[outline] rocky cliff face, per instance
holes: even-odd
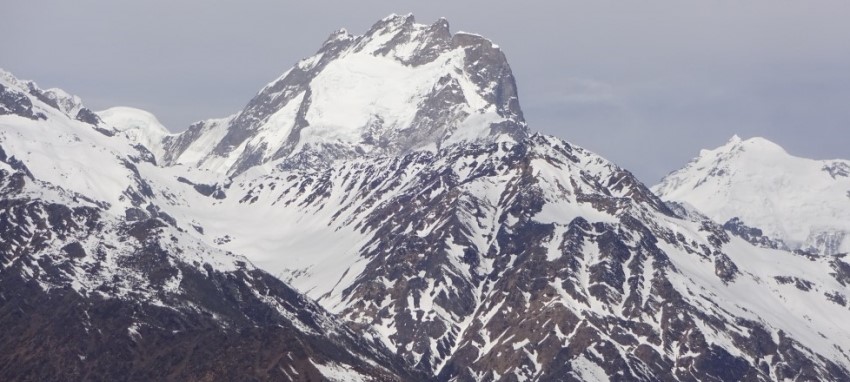
[[[323,252],[321,243],[301,248],[310,258],[284,256],[262,263],[270,269],[280,269],[296,286],[354,324],[376,329],[402,358],[442,380],[540,380],[591,379],[654,380],[666,375],[670,380],[717,379],[781,380],[805,369],[806,375],[842,379],[848,376],[842,351],[846,339],[811,337],[806,332],[845,333],[831,319],[850,313],[834,296],[847,294],[839,278],[830,276],[845,261],[814,260],[788,252],[754,247],[707,219],[682,219],[627,172],[584,150],[554,138],[536,135],[517,143],[453,146],[436,153],[414,153],[381,161],[356,161],[318,169],[282,169],[247,183],[234,182],[224,203],[238,201],[245,212],[274,205],[276,209],[302,211],[288,217],[302,225],[318,215],[327,241],[349,240],[344,251]],[[224,246],[251,253],[246,244],[262,240],[272,244],[276,239],[246,230],[231,230],[232,240]],[[829,309],[830,314],[814,318],[806,310]],[[295,230],[280,218],[276,232]],[[352,240],[345,231],[351,227],[361,235]],[[285,233],[277,240],[295,240]]]
[[[850,265],[843,256],[819,257],[786,251],[757,229],[735,220],[723,227],[687,203],[665,203],[625,170],[588,151],[559,139],[526,131],[513,78],[501,50],[480,36],[450,32],[444,20],[421,26],[405,15],[383,19],[361,37],[335,32],[319,51],[261,90],[244,110],[228,118],[198,123],[185,132],[156,139],[138,139],[157,132],[152,118],[127,118],[126,110],[86,123],[20,90],[30,104],[6,102],[18,111],[0,117],[1,172],[5,183],[0,228],[4,238],[0,319],[19,334],[5,339],[1,371],[12,377],[50,378],[63,370],[86,379],[110,378],[107,360],[135,379],[241,379],[275,379],[492,381],[499,380],[850,380],[850,332],[843,325],[850,317],[847,301]],[[63,350],[51,359],[34,338]],[[50,310],[74,324],[65,335]],[[97,171],[80,171],[80,162],[98,164]],[[127,121],[145,121],[128,133]],[[108,342],[111,358],[98,350]]]
[[[200,122],[181,135],[166,138],[164,162],[168,164],[187,163],[236,175],[251,167],[284,158],[292,162],[324,162],[367,155],[397,155],[412,151],[427,150],[434,151],[451,142],[473,140],[521,139],[527,135],[513,76],[504,55],[498,47],[480,36],[461,33],[452,35],[446,20],[441,19],[431,25],[416,24],[412,16],[391,16],[380,21],[362,36],[353,36],[344,31],[333,33],[315,55],[305,59],[263,89],[238,113],[224,120]]]

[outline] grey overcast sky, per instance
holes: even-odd
[[[0,25],[0,66],[21,78],[35,80],[41,87],[59,87],[79,96],[94,110],[123,104],[149,110],[173,131],[183,131],[192,121],[228,115],[239,110],[262,87],[301,58],[312,55],[331,32],[342,27],[357,35],[388,14],[412,12],[421,24],[446,16],[453,29],[484,34],[503,48],[517,77],[521,104],[532,129],[549,133],[594,151],[631,170],[650,185],[698,154],[699,149],[719,146],[736,133],[744,137],[763,136],[782,145],[792,154],[820,159],[850,158],[850,0],[790,0],[490,1],[284,1],[116,0],[5,0]]]

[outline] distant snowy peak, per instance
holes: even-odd
[[[441,19],[430,25],[416,24],[412,15],[393,15],[378,22],[362,36],[354,36],[343,30],[332,33],[316,54],[300,61],[283,75],[263,88],[242,111],[227,119],[196,124],[180,136],[168,137],[164,140],[166,163],[171,164],[184,163],[235,175],[255,166],[277,160],[299,163],[328,163],[334,160],[368,155],[391,156],[422,150],[433,151],[456,142],[482,140],[520,140],[528,135],[518,98],[515,81],[505,56],[499,48],[483,37],[463,33],[451,34],[447,20]]]
[[[828,255],[850,251],[850,160],[815,160],[791,156],[780,146],[764,138],[741,139],[736,136],[715,150],[702,150],[700,155],[683,168],[668,175],[652,189],[664,199],[689,203],[721,224],[737,217],[745,225],[763,230],[766,236],[783,241],[789,248],[811,250]]]
[[[113,107],[96,113],[105,124],[111,127],[117,132],[122,134],[131,141],[142,145],[152,152],[156,158],[161,158],[163,154],[161,141],[170,133],[152,113],[140,109],[129,107]]]
[[[779,145],[762,137],[753,137],[745,140],[734,134],[724,145],[714,150],[702,150],[700,154],[700,158],[721,159],[725,160],[745,155],[756,157],[760,157],[763,159],[772,159],[772,156],[786,156],[790,155]]]
[[[101,123],[95,114],[84,106],[80,97],[68,93],[61,89],[53,88],[45,90],[40,88],[35,82],[19,79],[7,71],[0,69],[0,115],[12,114],[35,120],[47,119],[49,113],[58,112],[72,119],[95,125]]]
[[[96,113],[103,121],[111,126],[116,130],[122,132],[130,130],[140,130],[145,132],[145,134],[158,135],[165,135],[169,132],[152,113],[136,108],[119,106],[96,112]]]

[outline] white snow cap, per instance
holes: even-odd
[[[412,14],[401,15],[393,14],[377,22],[363,35],[351,36],[343,29],[333,33],[316,54],[298,61],[295,66],[263,88],[247,106],[226,123],[205,125],[203,133],[193,135],[189,144],[180,146],[181,151],[169,156],[171,162],[192,165],[208,170],[237,174],[252,166],[290,158],[306,152],[318,152],[326,160],[345,159],[347,155],[391,155],[423,150],[432,151],[458,142],[481,140],[501,141],[525,137],[527,133],[517,97],[514,79],[503,53],[482,37],[452,35],[444,18],[430,25],[416,23]]]
[[[121,132],[135,129],[142,130],[150,134],[163,135],[170,133],[160,122],[155,115],[147,111],[136,108],[123,106],[119,106],[96,112],[97,115],[106,123]]]
[[[744,140],[735,135],[725,144],[713,150],[702,150],[700,155],[683,168],[666,176],[653,190],[665,199],[690,203],[711,218],[721,223],[738,216],[747,225],[762,229],[767,236],[782,240],[791,248],[814,249],[824,254],[850,251],[850,204],[847,199],[850,188],[850,160],[814,160],[792,156],[779,145],[765,138],[757,137]]]
[[[171,134],[169,132],[153,114],[144,110],[130,107],[119,106],[96,112],[97,115],[108,125],[126,137],[129,141],[138,143],[146,147],[159,160],[164,154],[162,143],[163,138]]]

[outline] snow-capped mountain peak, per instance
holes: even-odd
[[[727,144],[721,147],[721,149],[745,151],[747,152],[774,153],[777,155],[788,155],[784,148],[773,142],[763,137],[753,137],[745,140],[736,135],[734,135],[728,142]]]
[[[118,106],[96,112],[96,114],[106,123],[113,127],[116,131],[123,132],[130,130],[143,130],[144,134],[157,135],[165,135],[169,133],[167,129],[158,119],[155,115],[147,111],[137,108],[122,106]]]
[[[850,264],[845,256],[812,257],[747,242],[762,235],[749,216],[737,215],[726,231],[697,203],[665,203],[627,171],[597,155],[554,137],[527,133],[510,69],[499,48],[477,34],[450,33],[446,20],[420,26],[410,15],[384,18],[361,37],[335,31],[318,51],[263,88],[239,114],[198,123],[182,134],[169,135],[150,114],[127,107],[71,117],[39,93],[14,84],[0,88],[0,291],[0,320],[15,351],[0,351],[0,376],[5,380],[84,379],[85,375],[127,374],[130,379],[464,381],[525,380],[850,380],[850,332],[846,328]],[[786,209],[788,194],[804,202],[793,218],[847,216],[831,187],[846,190],[850,167],[845,161],[813,161],[793,157],[763,140],[734,138],[721,148],[706,151],[661,187],[722,207],[736,203],[759,213],[758,196]],[[161,138],[161,157],[155,157],[130,133]],[[806,193],[819,185],[830,189],[820,201],[839,209],[824,209]]]
[[[166,128],[152,113],[147,111],[130,107],[119,106],[96,112],[96,113],[106,125],[111,127],[117,132],[122,134],[132,142],[136,142],[142,145],[152,152],[157,159],[161,158],[164,154],[162,147],[162,140],[171,133]]]
[[[787,156],[788,154],[782,147],[771,141],[762,137],[752,137],[747,139],[743,139],[737,135],[734,135],[724,144],[715,149],[704,149],[700,150],[699,156],[692,161],[700,161],[704,163],[710,162],[719,165],[723,162],[729,162],[734,158],[738,158],[742,156],[749,156],[753,159],[763,159],[768,160],[772,159],[776,156]]]
[[[25,89],[31,81],[20,80],[10,72],[0,67],[0,85],[3,85],[5,87],[14,87],[20,89]]]
[[[300,61],[283,75],[262,89],[242,111],[224,120],[200,122],[178,136],[168,137],[164,140],[166,164],[184,163],[233,175],[241,173],[251,167],[273,161],[323,163],[366,155],[392,156],[414,151],[435,151],[444,146],[463,141],[488,140],[518,140],[528,135],[519,104],[515,81],[502,51],[488,40],[472,34],[451,34],[447,20],[440,19],[430,25],[417,24],[412,15],[393,15],[379,21],[362,36],[353,36],[342,30],[332,34],[316,54]]]
[[[789,248],[814,250],[825,255],[850,251],[850,205],[847,200],[850,189],[850,160],[817,160],[795,157],[774,142],[758,137],[743,140],[735,135],[724,145],[712,150],[702,150],[700,155],[683,168],[668,175],[652,189],[665,199],[688,202],[713,219],[722,223],[738,217],[745,225],[762,229],[766,236],[783,241]]]
[[[95,125],[100,122],[97,116],[90,110],[85,107],[80,97],[70,94],[60,88],[41,89],[35,82],[16,78],[13,74],[0,68],[0,115],[11,114],[20,115],[34,120],[46,119],[48,114],[58,112],[72,119]],[[39,106],[40,101],[43,105]]]

